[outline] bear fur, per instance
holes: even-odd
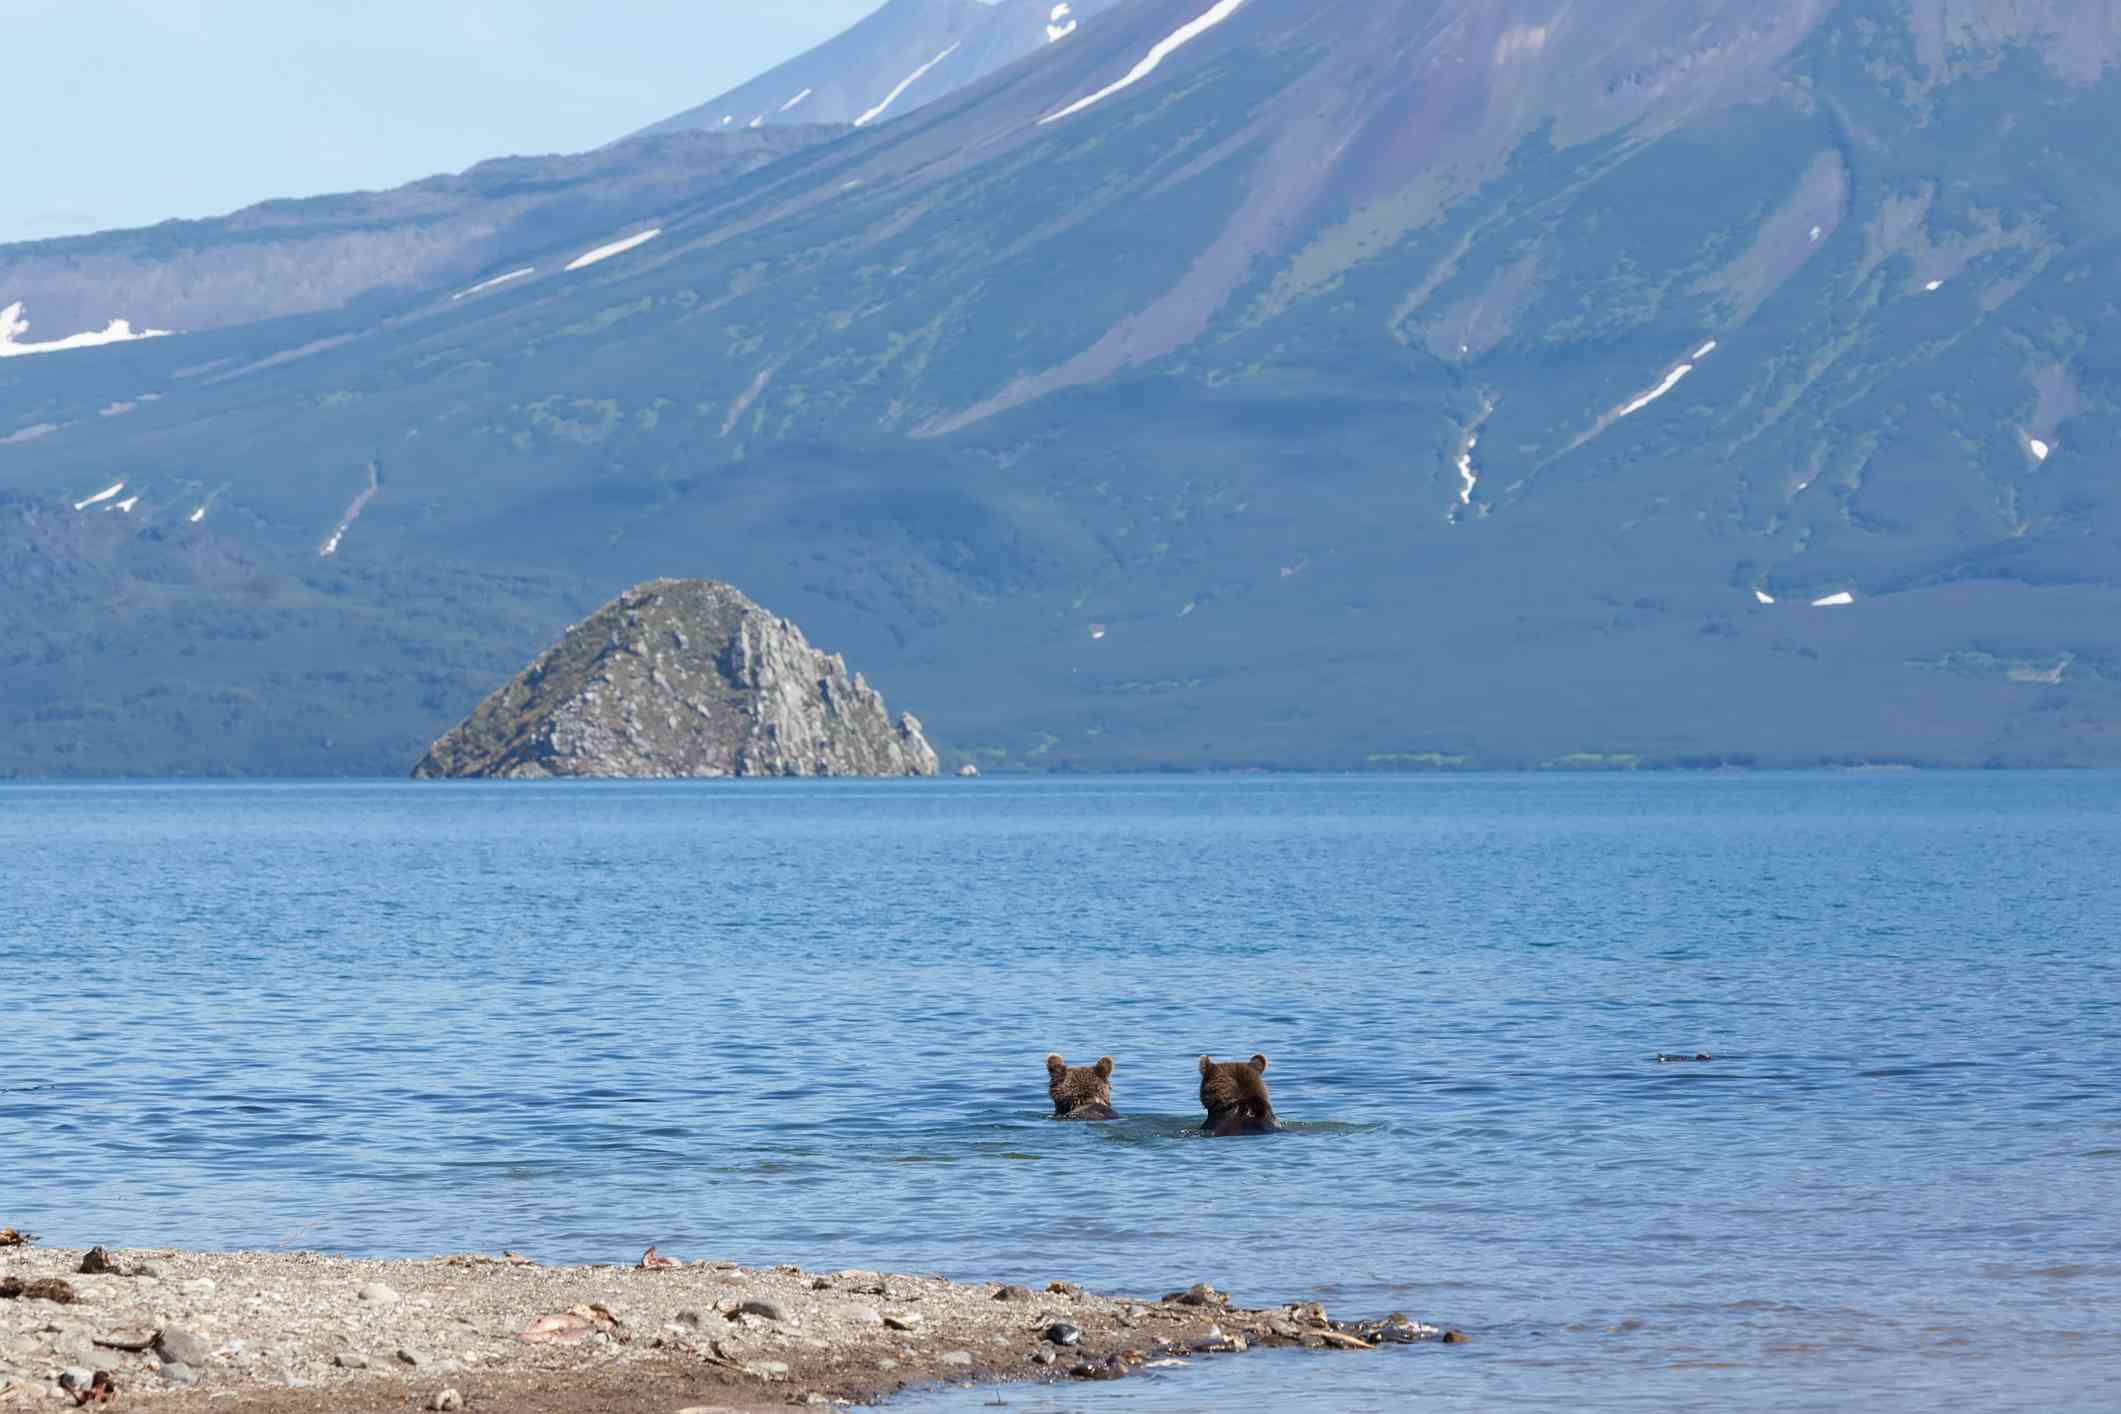
[[[1101,1057],[1093,1066],[1069,1067],[1060,1053],[1050,1053],[1046,1058],[1050,1092],[1055,1108],[1055,1118],[1074,1120],[1109,1120],[1119,1118],[1111,1103],[1109,1079],[1115,1064],[1110,1056]]]
[[[1263,1054],[1255,1054],[1249,1061],[1217,1063],[1205,1054],[1198,1059],[1201,1078],[1199,1098],[1207,1113],[1202,1132],[1217,1137],[1278,1132],[1284,1128],[1272,1109],[1264,1076],[1269,1062]]]

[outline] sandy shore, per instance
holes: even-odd
[[[1350,1324],[1313,1305],[1262,1310],[1234,1307],[1209,1287],[1141,1301],[1093,1295],[1062,1281],[1040,1290],[863,1271],[816,1273],[697,1260],[668,1267],[547,1265],[487,1255],[384,1261],[301,1254],[110,1250],[106,1270],[83,1273],[84,1251],[29,1246],[0,1250],[0,1408],[74,1408],[63,1382],[86,1388],[101,1370],[118,1387],[112,1406],[151,1402],[159,1412],[460,1409],[677,1412],[873,1402],[910,1387],[958,1382],[1109,1378],[1277,1345],[1349,1349],[1463,1337],[1398,1317]]]

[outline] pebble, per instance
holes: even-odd
[[[918,1329],[922,1322],[922,1317],[916,1313],[888,1313],[883,1316],[883,1323],[887,1328],[900,1331],[910,1332]]]
[[[400,1300],[399,1294],[391,1287],[381,1282],[370,1282],[360,1287],[358,1294],[360,1300],[381,1305],[394,1304]]]
[[[1031,1352],[1029,1359],[1034,1363],[1040,1365],[1050,1365],[1056,1362],[1057,1356],[1054,1350],[1043,1346]]]
[[[157,1280],[166,1280],[170,1277],[171,1271],[168,1263],[161,1261],[146,1261],[137,1265],[136,1272],[139,1277]]]
[[[883,1324],[883,1316],[875,1308],[857,1304],[847,1309],[846,1314],[847,1318],[857,1325],[879,1326]]]
[[[88,1360],[98,1359],[97,1349],[91,1337],[84,1331],[66,1328],[51,1338],[50,1343],[52,1350],[63,1359]]]
[[[1217,1290],[1207,1283],[1198,1283],[1184,1291],[1167,1295],[1166,1301],[1184,1305],[1226,1307],[1229,1300],[1228,1294]]]
[[[1047,1327],[1042,1335],[1044,1339],[1054,1345],[1066,1347],[1078,1345],[1082,1339],[1082,1330],[1070,1322],[1055,1322]]]
[[[970,1366],[973,1362],[973,1357],[969,1351],[955,1350],[943,1354],[940,1358],[942,1364],[954,1366]]]
[[[359,1353],[347,1351],[338,1353],[334,1358],[334,1364],[340,1368],[352,1370],[361,1370],[369,1367],[369,1362],[366,1356]]]
[[[993,1299],[997,1301],[1029,1301],[1033,1299],[1033,1294],[1028,1287],[1017,1284],[1007,1284],[1000,1287],[994,1294]]]
[[[678,1311],[673,1319],[676,1325],[697,1329],[703,1325],[705,1319],[703,1313],[696,1309],[689,1308]]]
[[[180,1292],[186,1296],[198,1299],[208,1298],[215,1294],[217,1287],[215,1281],[209,1278],[197,1278],[182,1282],[179,1287]]]
[[[742,1301],[737,1308],[738,1314],[748,1314],[779,1322],[787,1322],[789,1318],[788,1312],[781,1302],[767,1298],[751,1298]]]
[[[434,1395],[428,1404],[428,1408],[435,1411],[461,1411],[464,1406],[463,1397],[459,1391],[453,1388],[445,1388]]]
[[[190,1365],[183,1363],[165,1363],[159,1372],[162,1379],[170,1383],[180,1385],[190,1385],[196,1383],[199,1378],[198,1373]]]
[[[791,1368],[784,1362],[773,1360],[761,1360],[748,1363],[746,1368],[756,1374],[768,1376],[785,1376]]]
[[[416,1369],[427,1366],[432,1363],[424,1353],[409,1347],[397,1349],[396,1357],[399,1362]]]
[[[206,1363],[210,1353],[206,1341],[192,1332],[182,1327],[167,1327],[160,1332],[153,1347],[155,1355],[166,1365],[200,1366]]]

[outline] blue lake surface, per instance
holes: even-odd
[[[1154,1295],[1207,1279],[1249,1305],[1317,1298],[1342,1317],[1398,1311],[1471,1331],[1468,1347],[1230,1357],[1106,1386],[1003,1391],[1018,1411],[1949,1408],[2116,1409],[2121,1394],[2121,775],[1813,774],[412,786],[398,783],[16,785],[0,791],[0,1219],[62,1244],[294,1247],[386,1256],[511,1247],[550,1260],[632,1260],[651,1242],[678,1256],[913,1271]],[[1196,1056],[1266,1053],[1284,1137],[1197,1139]],[[1045,1051],[1115,1056],[1115,1125],[1053,1124],[1041,1065]],[[928,1393],[904,1408],[972,1411],[995,1394]],[[1657,1065],[1654,1052],[1700,1050],[1711,1064]]]

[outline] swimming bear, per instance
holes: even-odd
[[[1263,1077],[1269,1063],[1263,1054],[1256,1054],[1247,1062],[1217,1063],[1205,1054],[1198,1059],[1201,1078],[1199,1098],[1207,1114],[1201,1130],[1214,1137],[1280,1132],[1284,1127],[1274,1114]]]
[[[1111,1056],[1101,1057],[1092,1067],[1069,1067],[1058,1052],[1046,1056],[1046,1064],[1049,1074],[1049,1091],[1055,1106],[1055,1118],[1073,1120],[1111,1120],[1119,1117],[1112,1106],[1109,1079],[1114,1067]]]

